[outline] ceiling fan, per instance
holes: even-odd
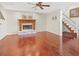
[[[43,2],[39,2],[35,4],[30,3],[28,4],[36,5],[33,7],[38,7],[43,10],[45,6],[46,7],[50,7],[50,5],[43,4]]]

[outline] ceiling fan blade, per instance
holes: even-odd
[[[38,6],[42,9],[45,9],[41,6]]]
[[[42,2],[40,2],[36,3],[37,6],[41,6],[42,4]]]
[[[34,6],[31,8],[36,8],[38,6]]]
[[[50,7],[50,5],[41,5],[45,7]]]
[[[38,2],[38,4],[42,4],[42,2]]]

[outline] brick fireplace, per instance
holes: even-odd
[[[31,19],[33,20],[25,19],[19,19],[19,31],[31,30],[29,29],[34,30],[35,30],[35,20]]]

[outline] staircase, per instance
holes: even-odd
[[[63,23],[65,26],[70,32],[71,33],[65,32],[63,32],[63,37],[67,39],[70,39],[77,38],[78,28],[77,29],[77,24],[71,19],[65,15],[63,14],[64,19],[63,17]]]

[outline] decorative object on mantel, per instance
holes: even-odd
[[[5,20],[5,19],[0,11],[0,19]]]
[[[27,19],[32,20],[34,18],[30,15],[26,16],[27,15],[22,15],[22,19],[26,19],[27,21]]]
[[[27,18],[26,15],[22,15],[22,19],[26,19]]]
[[[57,16],[52,16],[52,20],[57,20]]]
[[[28,16],[28,19],[31,20],[34,18],[32,16]]]

